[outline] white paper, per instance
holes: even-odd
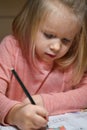
[[[0,126],[0,130],[17,130],[15,127],[7,126]]]
[[[62,126],[65,126],[63,127],[67,130],[87,130],[87,112],[78,112],[74,113],[68,113],[61,115],[49,117],[49,121],[48,124],[49,128],[58,128]]]
[[[75,113],[68,113],[60,115],[55,116],[51,116],[49,117],[48,128],[53,128],[55,129],[53,130],[57,130],[54,128],[57,128],[59,129],[59,127],[64,126],[65,130],[87,130],[87,112],[77,112]],[[0,126],[0,130],[18,130],[16,128],[9,126]]]

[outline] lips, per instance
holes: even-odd
[[[56,55],[45,53],[46,55],[52,58],[55,58],[56,56]]]

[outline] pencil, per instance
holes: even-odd
[[[30,94],[21,80],[18,75],[16,71],[14,71],[16,70],[12,68],[11,70],[13,74],[17,80],[24,92],[28,98],[30,100],[31,104],[36,105],[35,101],[33,99]]]
[[[16,71],[14,71],[16,70],[12,68],[11,70],[13,74],[17,80],[24,92],[28,98],[30,100],[31,104],[36,105],[35,101],[33,99],[30,94],[21,80],[18,75]],[[46,127],[47,130],[48,126],[48,124]],[[39,130],[43,130],[41,129],[43,128],[39,129]]]

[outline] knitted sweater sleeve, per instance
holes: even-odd
[[[63,113],[70,112],[78,111],[82,109],[87,108],[87,73],[85,73],[80,83],[76,86],[75,85],[75,89],[70,90],[63,92],[56,93],[46,94],[41,94],[41,98],[42,97],[45,108],[48,110],[49,114],[50,115],[54,115]]]
[[[13,50],[14,52],[14,46],[13,48],[12,42],[14,42],[14,39],[13,38],[9,36],[10,37],[6,37],[5,40],[4,38],[0,45],[0,123],[2,123],[3,125],[5,117],[9,111],[15,104],[19,103],[19,102],[9,99],[7,95],[7,91],[9,86],[9,84],[11,77],[11,69],[14,63],[14,58],[12,54]]]

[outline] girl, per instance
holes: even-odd
[[[87,41],[86,36],[87,38],[86,31],[86,1],[84,0],[28,0],[26,4],[22,10],[17,16],[14,20],[12,26],[13,31],[13,35],[8,36],[4,38],[0,45],[0,120],[1,124],[6,125],[6,124],[13,125],[17,126],[19,129],[24,130],[38,129],[47,125],[48,115],[54,115],[63,113],[70,112],[78,111],[87,107]],[[32,96],[37,105],[32,105],[27,98],[24,93],[19,84],[11,72],[11,68],[15,69],[23,82]]]

